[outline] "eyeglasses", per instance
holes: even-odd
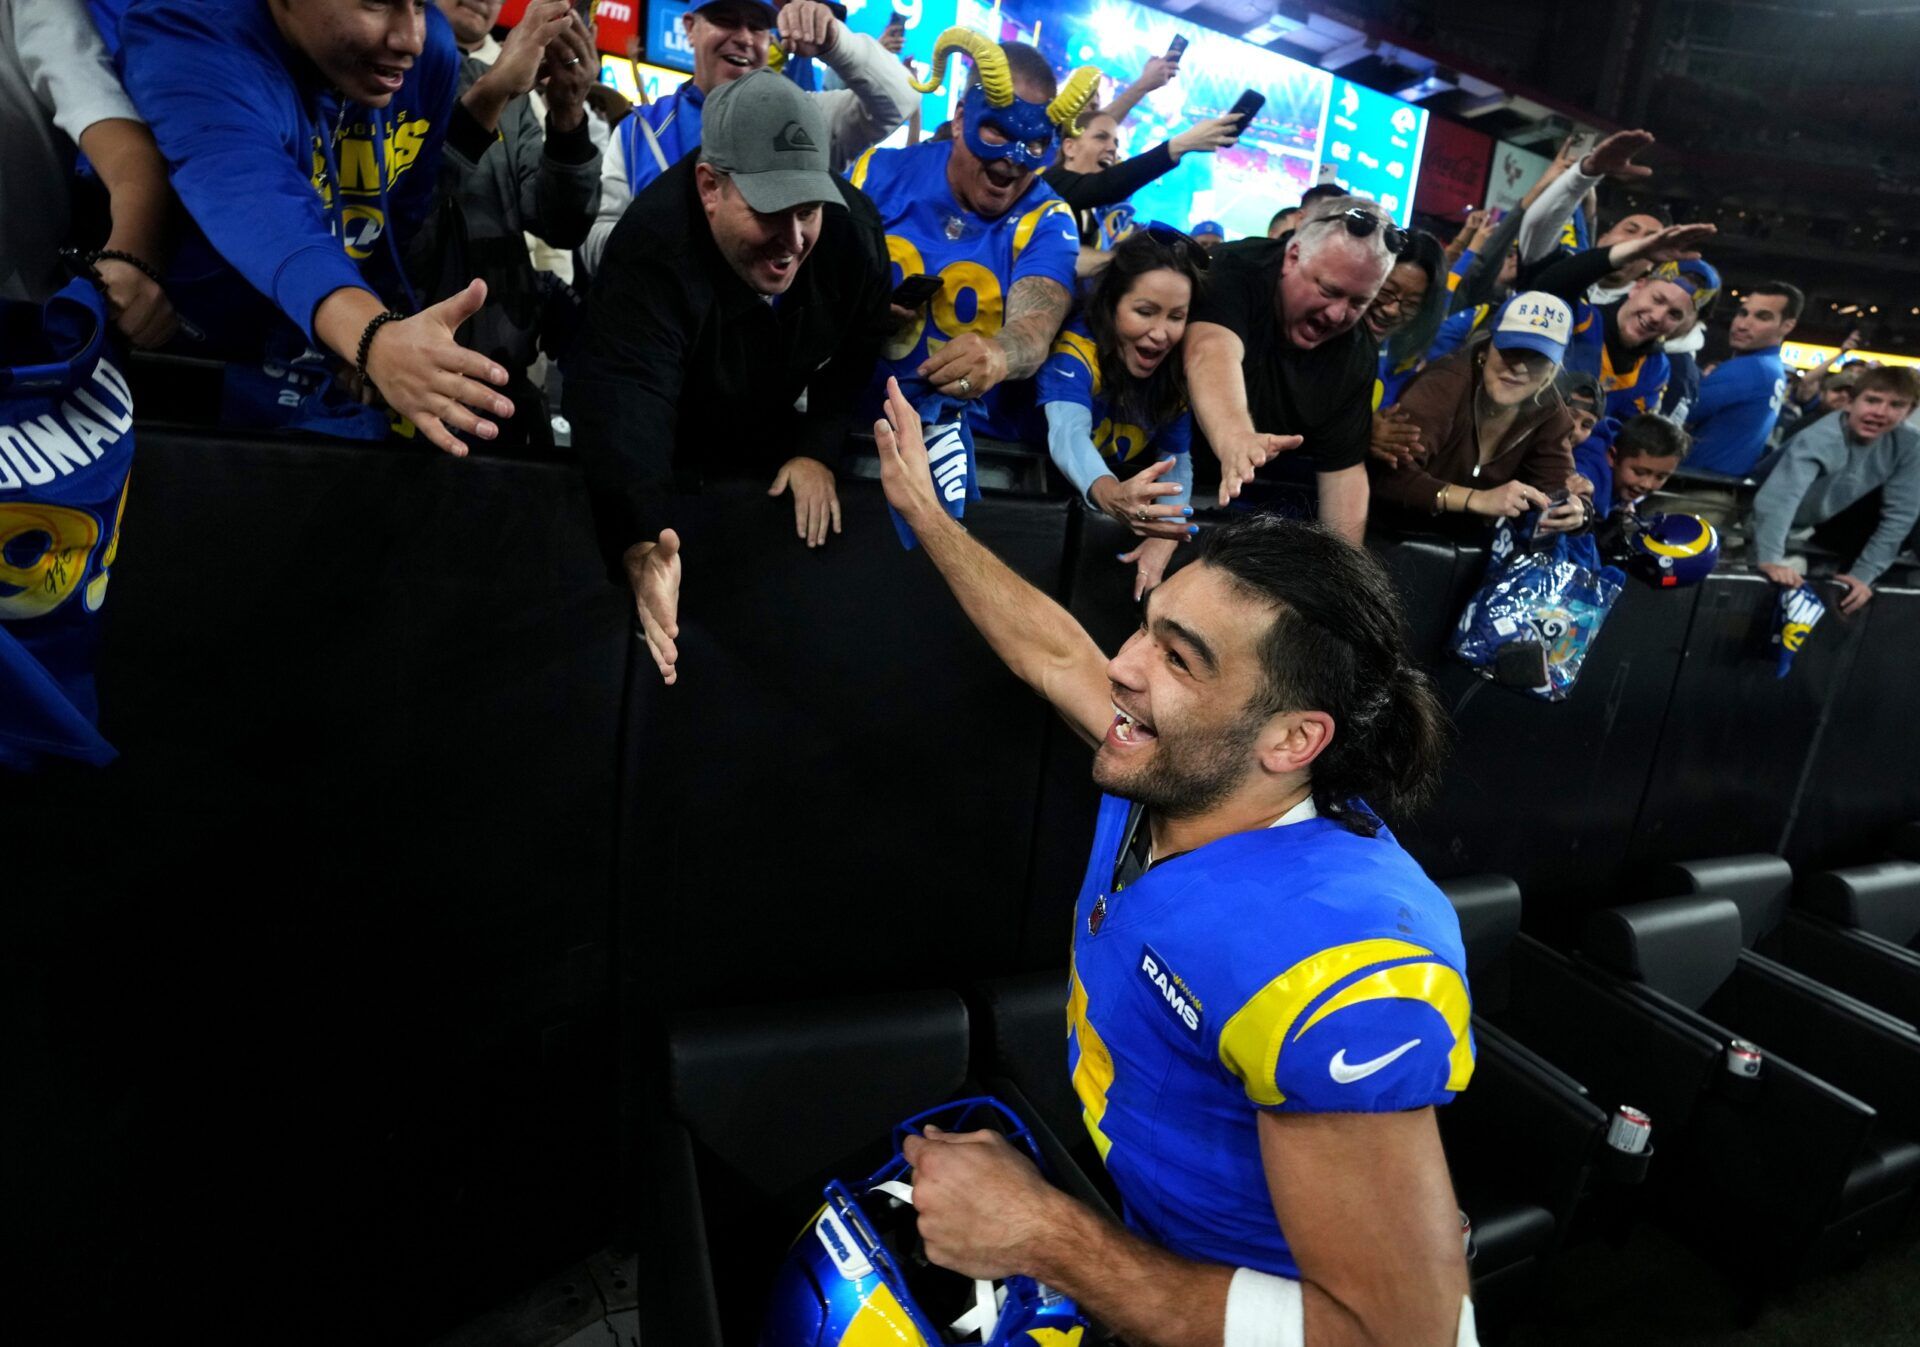
[[[1192,236],[1174,227],[1153,221],[1144,226],[1144,231],[1154,242],[1171,249],[1184,245],[1186,258],[1200,271],[1206,271],[1210,263],[1209,253]]]
[[[1380,229],[1385,247],[1396,257],[1404,255],[1411,243],[1407,232],[1372,212],[1360,207],[1352,207],[1314,223],[1342,223],[1350,236],[1364,239]]]

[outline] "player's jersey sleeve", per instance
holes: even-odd
[[[1079,237],[1073,216],[1066,203],[1049,191],[1042,200],[1035,201],[1030,197],[1018,209],[1023,209],[1013,236],[1013,269],[1008,291],[1028,276],[1038,276],[1055,281],[1071,294],[1075,286],[1075,271],[1079,253]]]
[[[1468,1083],[1474,1064],[1469,995],[1463,976],[1425,947],[1401,939],[1370,939],[1327,947],[1293,965],[1253,993],[1221,1027],[1218,1052],[1222,1065],[1241,1082],[1248,1099],[1258,1106],[1292,1112],[1389,1112],[1443,1103]]]
[[[1093,340],[1076,321],[1071,321],[1057,336],[1048,358],[1036,374],[1038,401],[1041,405],[1057,402],[1068,402],[1086,407],[1091,413],[1098,390],[1098,360]]]

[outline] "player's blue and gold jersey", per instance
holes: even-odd
[[[1465,958],[1451,905],[1385,829],[1371,839],[1320,817],[1227,837],[1162,862],[1117,893],[1110,882],[1127,830],[1130,802],[1106,796],[1100,808],[1089,868],[1077,903],[1069,1008],[1069,1064],[1086,1125],[1125,1203],[1129,1225],[1181,1256],[1297,1278],[1298,1269],[1271,1205],[1257,1138],[1258,1112],[1387,1112],[1445,1103],[1467,1084],[1474,1066]],[[1104,897],[1104,915],[1090,934],[1090,918]]]
[[[883,220],[895,284],[912,273],[939,277],[944,287],[911,327],[888,342],[882,357],[880,376],[895,375],[906,384],[927,356],[969,331],[992,339],[1003,326],[1006,298],[1016,282],[1032,275],[1049,279],[1073,292],[1079,244],[1075,221],[1066,203],[1038,177],[1007,213],[990,221],[960,207],[946,181],[952,142],[926,142],[908,149],[871,149],[854,164],[848,177],[872,199]],[[973,403],[972,425],[976,434],[1006,439],[1020,438],[1019,414],[1032,412],[1030,395],[1021,409],[1007,393],[1018,385],[1001,385]]]
[[[1625,421],[1640,413],[1658,412],[1671,367],[1666,353],[1656,346],[1643,353],[1635,362],[1621,370],[1614,369],[1605,339],[1606,308],[1583,301],[1574,306],[1575,322],[1568,344],[1564,367],[1594,375],[1599,380],[1606,402],[1604,414]]]
[[[1095,342],[1082,316],[1076,314],[1064,325],[1036,379],[1040,406],[1057,401],[1073,402],[1088,409],[1093,426],[1093,446],[1122,480],[1143,466],[1169,455],[1184,455],[1190,451],[1192,418],[1187,409],[1160,427],[1148,428],[1114,418],[1109,398],[1104,393]]]

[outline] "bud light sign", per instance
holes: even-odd
[[[681,20],[693,9],[692,0],[646,0],[647,20],[646,24],[645,57],[652,64],[691,73],[693,69],[693,50]]]

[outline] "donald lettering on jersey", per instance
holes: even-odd
[[[90,465],[116,444],[132,425],[130,390],[123,376],[107,359],[99,361],[92,379],[112,402],[104,404],[94,392],[80,387],[61,403],[57,414],[46,414],[13,424],[0,424],[0,492],[44,484]]]

